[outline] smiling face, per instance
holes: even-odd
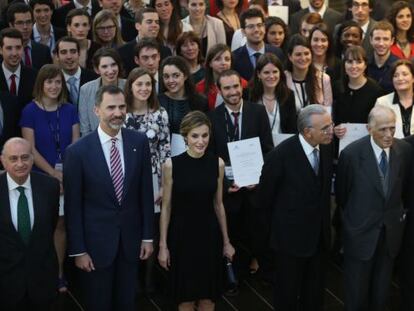
[[[151,12],[147,12],[143,14],[143,19],[141,23],[136,23],[136,28],[138,32],[140,38],[156,38],[158,35],[160,29],[158,13]]]
[[[164,84],[170,94],[173,94],[179,96],[177,97],[182,97],[184,94],[184,90],[185,82],[187,78],[182,71],[181,71],[174,65],[164,65],[162,76]]]
[[[276,46],[280,48],[283,43],[285,38],[285,33],[283,27],[280,25],[275,24],[269,27],[267,34],[267,42]]]
[[[342,32],[340,40],[342,45],[345,49],[351,46],[361,45],[362,43],[361,31],[358,27],[354,27],[352,26],[347,28]]]
[[[108,9],[110,10],[117,16],[120,12],[122,8],[122,0],[100,0],[99,2],[101,7],[104,9]]]
[[[185,138],[189,150],[191,154],[198,156],[202,156],[205,152],[208,145],[210,136],[209,133],[209,127],[206,125],[202,125],[200,126],[195,128],[190,131],[189,132]]]
[[[5,67],[14,72],[16,70],[20,63],[22,59],[23,51],[23,44],[21,39],[17,38],[4,37],[3,40],[3,45],[1,48],[1,52],[3,59]]]
[[[310,41],[313,54],[316,56],[322,56],[326,55],[329,45],[328,37],[323,33],[319,30],[315,30],[312,35],[311,41]]]
[[[107,133],[112,136],[116,135],[122,126],[124,122],[126,114],[126,105],[124,96],[122,93],[114,94],[104,93],[100,104],[95,106],[95,113],[100,121],[100,127]]]
[[[106,56],[102,57],[101,57],[99,62],[99,66],[95,69],[97,74],[102,78],[103,82],[103,84],[112,84],[116,83],[117,79],[118,79],[119,69],[118,65],[115,60],[112,57]]]
[[[53,78],[46,79],[43,84],[43,97],[45,97],[53,100],[57,100],[62,91],[62,79],[60,73],[59,75]]]
[[[411,10],[408,8],[402,8],[397,14],[395,19],[397,30],[406,31],[408,31],[411,27],[412,23],[412,19]]]
[[[258,78],[262,81],[264,87],[267,88],[275,88],[279,82],[280,80],[280,71],[274,64],[270,63],[267,63],[258,74]]]
[[[159,16],[160,20],[164,23],[168,23],[171,17],[173,10],[173,6],[170,0],[156,0],[155,3],[155,8]]]
[[[2,152],[1,159],[4,168],[12,179],[19,185],[23,184],[27,179],[32,168],[33,164],[34,158],[32,153],[30,144],[28,142],[21,139],[15,139],[5,144]]]
[[[247,42],[253,45],[259,44],[263,41],[265,33],[265,26],[262,18],[258,17],[254,17],[250,18],[245,19],[245,28],[241,31],[245,34]]]
[[[370,38],[370,42],[375,52],[378,56],[383,56],[387,55],[390,50],[390,48],[394,42],[394,40],[392,36],[391,31],[387,30],[378,29],[374,30],[371,37]]]
[[[231,53],[227,50],[217,55],[213,58],[209,64],[209,65],[212,69],[213,73],[218,74],[226,70],[230,69],[231,65]]]
[[[152,81],[151,77],[147,74],[144,74],[136,79],[132,84],[131,86],[133,95],[135,99],[142,102],[146,102],[150,96],[152,91]]]
[[[35,19],[36,24],[43,26],[46,26],[50,24],[52,15],[52,11],[50,7],[48,5],[44,4],[35,4],[33,11],[34,21]]]
[[[393,83],[394,87],[397,92],[407,91],[408,90],[413,89],[414,79],[412,72],[411,73],[410,68],[403,64],[399,66],[396,69],[392,78]]]
[[[204,17],[206,9],[206,6],[204,0],[189,0],[188,3],[188,9],[190,17],[190,18],[197,19],[201,19]]]
[[[349,78],[352,79],[357,79],[364,75],[367,65],[363,59],[354,59],[350,58],[346,60],[345,61],[345,71]]]
[[[57,51],[57,59],[61,68],[66,72],[72,75],[76,72],[79,66],[79,52],[77,49],[77,45],[73,42],[69,42],[61,41],[59,44]]]
[[[242,95],[242,88],[241,84],[240,79],[237,75],[229,75],[231,76],[227,76],[221,77],[220,82],[220,86],[219,91],[222,97],[225,104],[231,107],[237,106],[241,103]]]
[[[191,62],[192,61],[197,60],[199,52],[199,48],[197,43],[193,41],[187,39],[181,47],[181,55],[185,58]]]
[[[312,57],[311,50],[308,48],[304,46],[298,45],[299,46],[295,46],[291,54],[288,55],[289,59],[292,63],[293,67],[300,70],[307,70],[309,67],[312,61]]]

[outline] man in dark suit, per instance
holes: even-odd
[[[324,0],[309,0],[309,7],[301,10],[294,14],[289,17],[289,23],[291,34],[300,33],[300,22],[303,16],[309,13],[314,12],[319,13],[324,21],[332,32],[334,31],[335,25],[342,21],[343,17],[340,13],[328,7]]]
[[[225,162],[226,168],[226,173],[224,179],[223,199],[226,210],[230,238],[237,249],[240,249],[241,243],[247,235],[247,245],[252,248],[254,256],[258,255],[256,250],[254,241],[256,236],[255,197],[255,184],[248,187],[239,188],[234,182],[228,150],[227,143],[231,142],[255,137],[259,137],[263,154],[268,153],[273,147],[273,142],[269,123],[266,111],[264,106],[243,101],[240,76],[234,69],[222,72],[218,78],[217,84],[220,94],[223,99],[223,104],[219,105],[211,114],[212,128],[212,136],[210,140],[210,148]],[[236,256],[235,261],[235,266],[237,270],[242,269],[240,258]],[[244,219],[249,220],[246,225]],[[252,265],[251,269],[258,269]]]
[[[58,276],[58,264],[53,239],[58,216],[60,186],[57,180],[48,176],[34,172],[30,173],[33,163],[32,147],[29,142],[21,138],[12,138],[6,142],[2,151],[1,160],[6,172],[0,175],[0,305],[0,309],[9,311],[32,310],[40,311],[49,310],[56,295],[56,284]]]
[[[137,43],[146,38],[157,40],[159,36],[160,25],[159,18],[157,11],[153,8],[141,8],[137,13],[135,17],[135,27],[138,32],[137,37],[117,49],[123,61],[124,67],[127,74],[134,68],[137,66],[137,62],[134,59],[136,55],[136,49]],[[162,60],[163,59],[171,55],[171,50],[163,45],[159,44],[159,52]]]
[[[326,254],[330,246],[330,198],[332,171],[331,143],[333,135],[333,123],[330,115],[322,105],[308,105],[300,111],[297,122],[299,133],[283,142],[270,153],[265,160],[259,185],[260,207],[264,209],[268,215],[266,229],[270,247],[274,251],[275,261],[274,288],[274,302],[281,310],[292,311],[296,310],[317,311],[323,310],[323,295],[326,261]]]
[[[0,68],[0,89],[5,92],[10,94],[13,96],[17,96],[21,105],[25,105],[32,100],[33,87],[36,79],[36,72],[32,69],[26,67],[21,64],[21,62],[23,51],[23,42],[22,35],[17,29],[7,28],[0,31],[0,47],[3,58]]]
[[[78,141],[67,149],[64,161],[65,215],[67,228],[69,256],[75,257],[75,265],[79,268],[85,307],[87,311],[124,310],[135,310],[135,296],[137,284],[137,267],[139,259],[146,259],[152,254],[153,222],[153,208],[154,202],[152,186],[152,175],[148,140],[144,134],[122,128],[126,113],[126,104],[122,90],[115,86],[104,86],[97,92],[95,110],[100,121],[98,129]]]
[[[5,142],[9,139],[13,137],[20,136],[21,132],[19,124],[22,108],[21,104],[16,96],[12,96],[6,92],[0,91],[0,151],[1,151]]]
[[[27,4],[23,3],[13,3],[8,9],[7,16],[9,27],[14,28],[18,30],[22,33],[23,39],[23,64],[27,67],[32,68],[39,70],[43,65],[52,63],[51,54],[50,49],[44,45],[31,40],[32,32],[33,20],[33,16],[31,8]]]
[[[133,20],[129,16],[125,9],[123,10],[123,0],[99,0],[99,4],[102,9],[107,9],[112,11],[120,22],[120,29],[122,38],[125,42],[130,41],[136,38],[137,34],[137,30],[135,28],[135,24]]]
[[[410,146],[405,142],[393,138],[395,130],[396,117],[395,113],[390,107],[376,106],[371,111],[368,118],[368,125],[369,135],[353,143],[342,151],[339,160],[336,178],[336,195],[337,205],[343,208],[343,221],[345,284],[345,310],[385,310],[390,287],[394,261],[399,251],[403,235],[406,216],[404,195],[412,192],[410,180],[412,176],[412,158],[413,154]]]
[[[67,89],[69,93],[69,101],[77,106],[80,92],[80,87],[84,84],[88,82],[97,78],[97,74],[89,70],[80,67],[79,61],[80,57],[80,50],[79,41],[71,37],[66,37],[61,38],[57,43],[55,50],[56,59],[63,72],[67,86]]]
[[[66,29],[66,17],[69,12],[73,9],[78,8],[85,8],[88,12],[92,19],[101,9],[98,2],[95,0],[76,0],[76,4],[74,0],[71,0],[69,3],[56,9],[52,16],[52,24],[59,28]]]
[[[243,46],[233,51],[233,67],[245,80],[249,81],[253,74],[257,60],[263,53],[274,53],[283,63],[285,59],[283,52],[280,48],[264,43],[265,30],[264,17],[262,11],[255,9],[248,9],[241,14],[240,23],[243,33],[246,37],[246,44]]]
[[[300,10],[301,10],[301,5],[299,0],[268,0],[267,2],[269,6],[271,5],[276,6],[278,5],[283,6],[287,6],[289,11],[288,10],[289,16],[290,16]]]

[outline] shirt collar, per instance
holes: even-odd
[[[239,111],[238,111],[240,115],[239,116],[242,114],[243,106],[243,99],[241,99],[241,103]],[[224,104],[224,105],[227,110],[230,116],[233,112],[237,112],[235,111],[234,111],[229,108],[228,108],[226,104]]]
[[[18,79],[20,78],[21,68],[21,64],[19,64],[15,72],[11,72],[9,69],[8,70],[4,64],[4,60],[2,63],[2,67],[6,80],[10,79],[10,76],[13,74],[15,74]]]
[[[324,15],[327,9],[326,0],[323,5],[319,11],[315,10],[312,6],[309,5],[309,12],[312,13],[317,13],[323,18]]]
[[[85,7],[76,0],[73,0],[73,2],[76,8],[83,8]],[[89,1],[89,2],[86,6],[87,9],[90,10],[92,9],[92,1]]]
[[[39,40],[41,37],[40,33],[37,27],[37,26],[36,22],[33,26],[33,37],[35,41],[39,41]],[[54,34],[53,26],[51,24],[50,31],[50,36],[52,37]]]
[[[386,151],[387,159],[389,159],[390,148],[387,148],[383,149],[378,146],[373,139],[372,135],[370,138],[370,142],[374,152],[376,158],[378,163],[380,162],[381,154],[384,149],[385,153]]]
[[[392,103],[394,104],[398,104],[400,103],[399,96],[397,92],[394,92],[393,100]]]
[[[313,153],[313,151],[315,148],[319,150],[319,145],[317,145],[314,147],[308,143],[305,139],[302,134],[299,134],[299,139],[303,149],[307,157]]]
[[[256,53],[260,53],[263,54],[265,53],[265,44],[263,44],[263,47],[259,50],[255,50],[250,47],[249,47],[248,43],[246,43],[246,47],[250,58],[251,57]]]
[[[362,31],[363,29],[364,36],[369,34],[367,34],[368,27],[370,20],[369,20],[362,26],[361,27]]]
[[[110,136],[102,130],[101,126],[99,125],[97,130],[99,138],[101,145],[107,144],[109,140],[110,142],[113,137]],[[120,129],[115,137],[116,138],[121,142],[122,142],[122,134]]]
[[[79,66],[75,74],[74,75],[70,75],[66,73],[62,70],[62,71],[64,75],[66,83],[67,82],[69,78],[74,77],[75,77],[78,82],[80,80],[81,72],[81,67]]]
[[[21,186],[25,188],[26,189],[31,189],[31,185],[30,174],[24,183],[20,185],[15,182],[7,172],[6,176],[7,176],[8,189],[9,191],[14,190]]]

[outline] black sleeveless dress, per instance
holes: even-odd
[[[222,237],[214,207],[214,197],[217,189],[218,167],[218,157],[205,153],[201,158],[193,158],[186,152],[172,158],[172,176],[173,180],[171,204],[171,214],[168,237],[168,242],[171,260],[170,274],[172,299],[176,303],[205,299],[216,300],[221,293],[222,257]]]

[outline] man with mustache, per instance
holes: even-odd
[[[412,151],[410,146],[405,142],[394,138],[396,119],[395,113],[391,108],[383,106],[375,106],[371,111],[368,117],[368,127],[369,135],[351,144],[342,151],[339,160],[336,178],[336,195],[337,205],[343,207],[343,220],[345,287],[345,310],[385,310],[387,303],[394,261],[399,252],[403,236],[408,202],[407,196],[410,192],[412,173]]]
[[[75,264],[78,269],[85,311],[136,310],[135,297],[137,286],[137,268],[139,259],[144,260],[150,256],[153,250],[152,240],[153,236],[153,194],[149,144],[145,135],[122,127],[126,113],[125,97],[121,89],[116,86],[107,85],[100,88],[96,95],[95,112],[99,119],[99,128],[81,139],[66,150],[64,165],[65,209],[69,256],[74,257]]]

